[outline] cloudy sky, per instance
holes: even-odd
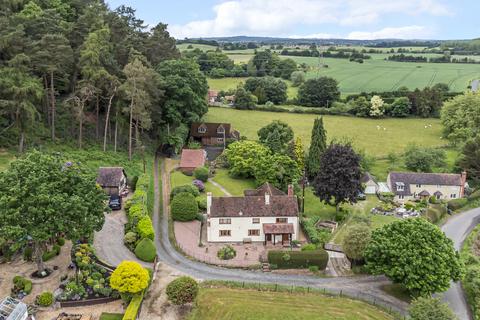
[[[112,8],[124,4],[137,9],[137,15],[152,26],[159,22],[167,23],[171,34],[177,38],[244,35],[255,36],[365,39],[397,38],[406,39],[464,39],[480,37],[480,0],[328,0],[165,0],[106,0]]]

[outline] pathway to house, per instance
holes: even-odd
[[[227,196],[232,196],[232,194],[227,191],[223,186],[214,181],[214,180],[209,178],[208,181],[213,184],[213,185],[219,189]]]
[[[477,92],[479,90],[480,84],[480,80],[478,79],[474,80],[473,80],[471,84],[471,89],[473,92]]]
[[[389,309],[405,314],[408,304],[387,294],[380,289],[381,285],[391,284],[389,280],[382,276],[369,276],[326,278],[320,278],[311,276],[270,273],[264,273],[260,271],[251,271],[218,267],[209,265],[188,259],[176,250],[170,241],[168,224],[170,180],[168,170],[165,170],[165,162],[162,162],[161,178],[162,184],[162,193],[160,193],[158,158],[156,158],[154,170],[155,174],[155,191],[156,199],[154,208],[153,221],[156,232],[156,243],[159,260],[183,273],[190,275],[195,278],[208,280],[212,279],[259,283],[268,283],[309,287],[322,289],[364,299],[384,306]],[[160,210],[160,203],[162,204],[162,214]],[[158,198],[162,195],[162,202]]]
[[[105,214],[105,222],[101,231],[95,233],[94,240],[94,246],[98,257],[105,262],[113,266],[116,266],[125,260],[135,261],[146,267],[152,268],[152,264],[140,260],[125,246],[123,241],[124,233],[124,225],[127,221],[127,218],[123,209],[118,211],[112,211],[111,213]]]

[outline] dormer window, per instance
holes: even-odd
[[[225,132],[225,130],[223,126],[219,126],[217,129],[217,133],[220,134],[226,133]]]
[[[396,182],[396,190],[399,191],[404,191],[405,189],[405,184],[402,182]]]
[[[202,125],[198,127],[198,133],[202,133],[203,134],[207,132],[207,129],[205,125]]]

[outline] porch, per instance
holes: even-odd
[[[280,244],[283,246],[287,245],[288,246],[290,245],[292,240],[292,236],[294,233],[294,225],[291,223],[272,223],[266,224],[266,222],[263,226],[263,231],[265,236],[264,245],[269,245],[270,244],[274,246]]]

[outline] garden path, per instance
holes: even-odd
[[[226,196],[232,196],[232,194],[227,191],[224,187],[216,182],[212,179],[209,178],[208,181],[223,192]]]

